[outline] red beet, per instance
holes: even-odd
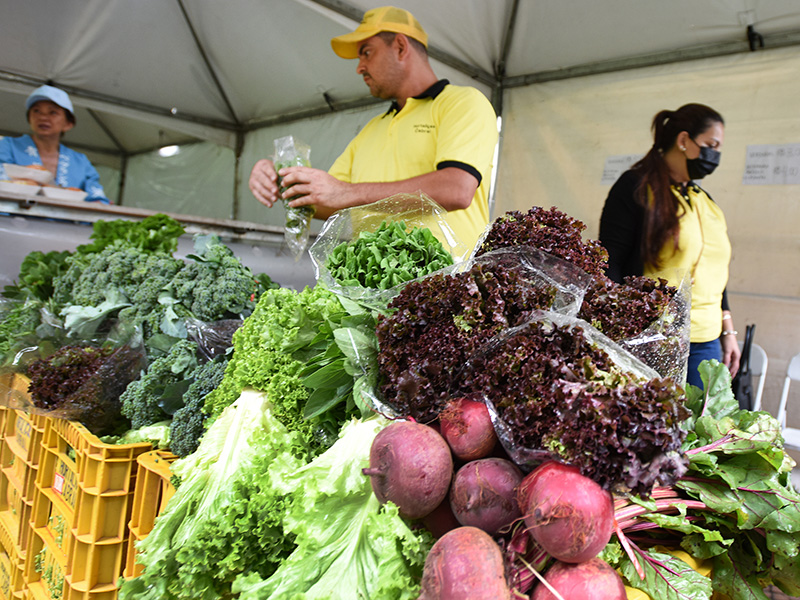
[[[444,500],[430,513],[421,519],[422,524],[437,538],[441,537],[446,533],[456,528],[461,526],[454,514],[451,507],[449,497],[446,496]]]
[[[426,558],[421,584],[421,594],[417,600],[510,600],[511,596],[505,577],[505,567],[501,550],[495,541],[485,531],[472,527],[460,527],[447,533],[436,542]]]
[[[397,505],[400,515],[408,519],[416,519],[428,515],[442,502],[448,491],[452,477],[453,463],[451,452],[443,437],[429,426],[410,421],[395,421],[379,432],[373,441],[370,452],[370,467],[362,471],[371,478],[371,485],[376,496],[381,503],[390,501]]]
[[[578,564],[557,562],[545,573],[545,580],[566,600],[626,600],[626,594],[624,585],[620,577],[612,567],[599,558],[594,558]],[[543,583],[539,583],[531,596],[531,600],[557,600],[557,598]]]
[[[457,398],[450,401],[440,414],[441,432],[456,457],[464,461],[470,461],[488,456],[496,446],[497,436],[485,403],[464,398]]]
[[[551,461],[541,465],[525,477],[518,488],[517,499],[526,524],[535,540],[553,557],[563,562],[580,563],[596,556],[607,544],[613,531],[614,516],[613,501],[609,492],[603,489],[594,481],[580,474],[578,468]]]
[[[503,527],[509,525],[522,516],[516,498],[516,490],[524,475],[514,463],[500,458],[485,458],[469,462],[458,470],[450,490],[450,502],[454,515],[462,525],[478,527],[491,535],[495,534]]]

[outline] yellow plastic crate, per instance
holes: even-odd
[[[49,531],[43,530],[34,530],[31,537],[31,541],[28,554],[25,561],[24,575],[26,583],[28,600],[60,600],[64,598],[67,586],[65,577],[67,560],[65,555],[58,547]]]
[[[136,543],[146,537],[153,528],[156,517],[161,513],[169,500],[176,491],[171,482],[171,465],[178,457],[165,450],[156,450],[140,455],[137,460],[138,468],[134,500],[129,523],[130,538],[127,550],[125,568],[122,575],[126,578],[138,577],[143,571],[143,566],[136,562]]]
[[[128,542],[128,520],[131,513],[137,472],[137,457],[153,449],[149,443],[121,445],[104,444],[82,424],[48,417],[42,439],[42,457],[38,475],[31,523],[34,533],[48,542],[48,551],[59,559],[55,563],[64,565],[64,598],[101,600],[115,597],[117,581],[122,574]],[[46,591],[42,585],[37,593]],[[32,559],[30,555],[26,559],[29,565]],[[26,574],[32,570],[26,566]]]
[[[23,598],[26,588],[24,574],[24,560],[20,555],[15,542],[4,528],[0,525],[0,597],[4,600],[14,600]]]
[[[40,415],[32,415],[16,409],[6,409],[4,417],[3,438],[0,442],[0,524],[11,537],[20,556],[24,558],[30,532],[30,523],[38,466],[41,455],[41,442],[46,418]]]

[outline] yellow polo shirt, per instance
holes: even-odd
[[[498,138],[496,115],[488,99],[476,88],[450,85],[446,80],[441,80],[418,97],[409,98],[401,111],[395,105],[387,112],[370,120],[351,142],[330,168],[329,173],[338,179],[351,183],[386,182],[406,179],[448,167],[461,168],[475,176],[479,184],[469,208],[447,212],[447,222],[462,242],[472,249],[489,222],[488,199],[493,157]]]
[[[689,271],[692,277],[691,302],[691,342],[706,342],[719,338],[722,326],[722,295],[728,280],[731,247],[727,232],[727,225],[722,211],[698,185],[690,184],[687,188],[685,197],[674,185],[672,190],[679,202],[680,228],[678,249],[669,241],[660,252],[661,270],[668,273],[681,269]],[[655,277],[655,270],[646,266],[644,276]],[[670,285],[678,286],[681,281],[669,280]]]

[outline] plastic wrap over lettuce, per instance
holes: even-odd
[[[689,348],[691,293],[690,281],[685,271],[676,270],[669,273],[660,273],[654,277],[626,277],[623,283],[616,283],[604,277],[596,277],[587,290],[578,316],[590,323],[658,373],[661,377],[670,377],[682,385],[685,383]]]
[[[431,198],[420,192],[416,194],[398,194],[368,205],[339,210],[328,219],[309,250],[318,282],[337,294],[365,304],[385,308],[386,303],[398,293],[407,282],[464,260],[469,249],[456,235],[446,220],[446,211]]]
[[[657,373],[582,320],[554,313],[538,313],[521,325],[503,332],[470,357],[457,379],[451,394],[471,394],[483,398],[490,410],[501,443],[513,461],[523,467],[532,468],[545,459],[555,459],[575,466],[606,489],[616,493],[631,493],[647,496],[655,485],[672,485],[685,471],[686,460],[679,451],[686,432],[680,425],[689,415],[682,390],[672,379],[659,377]]]
[[[588,278],[581,269],[531,247],[520,246],[497,250],[407,284],[389,304],[387,314],[381,317],[376,328],[379,346],[378,361],[381,405],[377,408],[386,414],[410,417],[425,423],[435,420],[447,401],[455,379],[466,361],[495,336],[528,320],[533,313],[542,309],[549,309],[571,315],[577,314]]]

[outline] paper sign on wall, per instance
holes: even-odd
[[[800,184],[800,144],[783,144],[781,145],[747,145],[747,151],[745,169],[742,183],[748,185],[783,185]]]
[[[627,155],[619,155],[607,157],[605,163],[601,182],[602,184],[611,185],[632,165],[644,156],[641,154],[631,154]]]

